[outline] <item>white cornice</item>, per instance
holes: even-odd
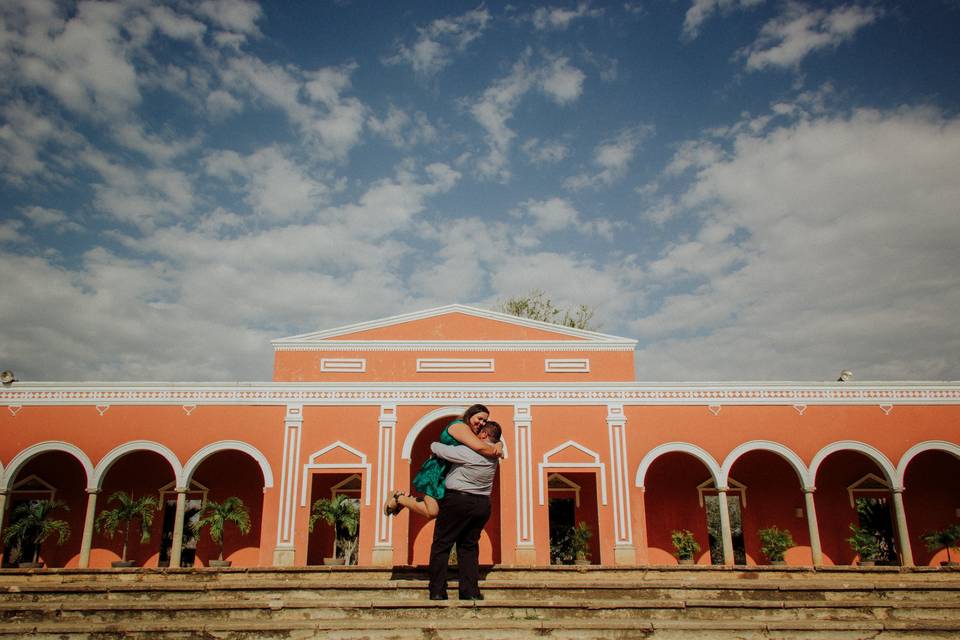
[[[960,383],[889,382],[865,383],[674,383],[670,384],[632,383],[335,383],[89,383],[51,382],[26,384],[20,383],[0,389],[0,404],[9,408],[42,405],[280,405],[299,403],[306,405],[465,404],[476,402],[499,404],[601,405],[615,403],[626,405],[851,405],[960,405]]]
[[[575,352],[586,351],[634,351],[637,341],[620,339],[601,342],[567,341],[384,341],[357,341],[323,340],[296,342],[286,338],[289,342],[273,341],[274,351],[342,351],[361,352],[384,351],[421,351],[516,352],[553,351]]]
[[[537,329],[568,336],[584,341],[599,342],[629,343],[634,346],[637,341],[606,334],[567,327],[561,325],[522,318],[512,315],[459,304],[453,304],[420,311],[385,318],[272,340],[275,349],[279,345],[294,345],[313,344],[330,338],[438,316],[453,313],[457,313]],[[391,344],[388,342],[374,341],[378,344]],[[417,342],[412,342],[408,344],[424,344]]]

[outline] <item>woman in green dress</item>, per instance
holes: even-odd
[[[439,512],[439,502],[445,495],[445,479],[449,466],[448,462],[432,455],[423,464],[413,480],[413,488],[424,494],[422,498],[415,498],[406,494],[402,491],[394,491],[384,506],[384,514],[395,515],[405,507],[429,520],[435,518]],[[483,455],[497,457],[502,455],[502,441],[494,445],[480,439],[477,435],[489,418],[489,411],[483,404],[474,404],[467,409],[462,416],[443,429],[439,438],[440,443],[448,445],[464,445]]]

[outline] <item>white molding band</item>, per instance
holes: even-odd
[[[98,463],[94,471],[93,488],[100,490],[104,477],[115,462],[125,455],[138,451],[148,451],[156,453],[165,459],[170,466],[174,478],[175,486],[186,486],[182,481],[183,475],[183,466],[176,454],[167,447],[157,442],[144,440],[135,440],[119,445],[106,454]]]
[[[590,373],[590,361],[588,358],[544,359],[544,369],[545,373]]]
[[[283,425],[283,461],[282,465],[280,494],[278,499],[279,507],[277,534],[277,548],[292,548],[294,544],[294,525],[296,513],[295,504],[295,496],[298,478],[303,416],[303,404],[291,403],[287,405],[287,410]]]
[[[528,403],[532,405],[601,405],[617,403],[627,406],[702,405],[766,405],[791,407],[796,404],[817,405],[960,405],[960,385],[929,383],[874,383],[857,385],[852,383],[828,383],[813,385],[798,383],[667,384],[653,385],[646,383],[568,383],[464,382],[332,383],[327,382],[203,384],[191,383],[97,383],[53,382],[24,384],[0,389],[0,406],[67,406],[107,404],[122,405],[286,405],[290,403],[317,405],[435,404],[440,405],[483,403]]]
[[[514,408],[514,415],[513,419],[516,433],[516,447],[517,451],[515,473],[517,508],[516,512],[517,524],[517,547],[534,547],[534,530],[532,484],[532,418],[530,404],[517,404]]]
[[[604,342],[556,341],[547,340],[537,341],[354,341],[330,340],[307,343],[274,344],[274,352],[291,351],[309,351],[396,352],[425,351],[518,352],[553,351],[566,352],[596,352],[621,351],[634,352],[635,342]]]
[[[416,362],[416,372],[421,373],[491,373],[495,372],[495,363],[494,359],[442,358],[418,358]]]
[[[6,492],[10,490],[13,481],[23,466],[38,455],[48,452],[60,451],[74,456],[84,469],[86,483],[88,488],[95,488],[94,481],[94,468],[91,461],[85,452],[73,444],[62,441],[44,441],[33,445],[21,451],[12,459],[3,472],[0,484],[0,491]]]
[[[599,454],[572,440],[568,440],[545,453],[542,460],[538,465],[539,495],[539,506],[545,506],[545,472],[550,470],[577,469],[597,469],[601,484],[601,504],[605,506],[608,504],[606,474],[606,465],[600,461]],[[581,462],[551,462],[550,457],[568,448],[574,448],[592,458],[594,462],[587,463]]]
[[[300,506],[307,507],[307,501],[308,485],[312,477],[311,471],[318,470],[327,470],[331,471],[344,470],[360,470],[365,473],[361,480],[364,488],[364,506],[371,506],[371,466],[368,462],[366,454],[338,440],[309,456],[308,463],[303,465]],[[334,449],[340,449],[357,458],[358,462],[354,463],[321,463],[315,462]]]
[[[242,441],[232,440],[223,440],[206,445],[195,453],[183,468],[182,475],[178,481],[178,486],[188,486],[193,474],[201,463],[213,454],[223,451],[239,451],[249,456],[258,464],[263,477],[264,489],[272,488],[274,483],[272,469],[265,455],[251,444]]]
[[[628,467],[626,433],[626,418],[622,405],[610,404],[608,408],[607,419],[611,466],[611,484],[614,503],[613,514],[614,518],[615,544],[622,545],[632,545],[632,527],[629,494]]]
[[[376,505],[382,505],[386,502],[388,494],[393,490],[395,481],[395,457],[397,416],[396,405],[390,404],[381,405],[378,427],[377,492]],[[375,530],[374,547],[392,547],[392,538],[394,518],[386,515],[381,508],[376,508],[375,513]]]
[[[320,372],[345,373],[362,373],[366,372],[366,358],[321,358],[320,367]]]

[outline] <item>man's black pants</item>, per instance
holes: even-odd
[[[491,514],[490,496],[466,493],[447,489],[444,499],[440,501],[440,509],[436,522],[430,557],[429,571],[430,579],[429,587],[431,596],[445,596],[449,556],[453,545],[457,545],[459,577],[459,595],[462,599],[480,596],[479,583],[479,539],[484,526]]]

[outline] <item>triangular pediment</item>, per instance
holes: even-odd
[[[569,343],[573,347],[579,343],[602,344],[631,348],[636,344],[634,340],[537,321],[463,305],[449,305],[428,310],[277,339],[272,342],[276,348],[307,347],[324,344],[349,342],[364,343],[454,343],[477,342],[503,343],[526,342],[536,343],[551,342]]]

